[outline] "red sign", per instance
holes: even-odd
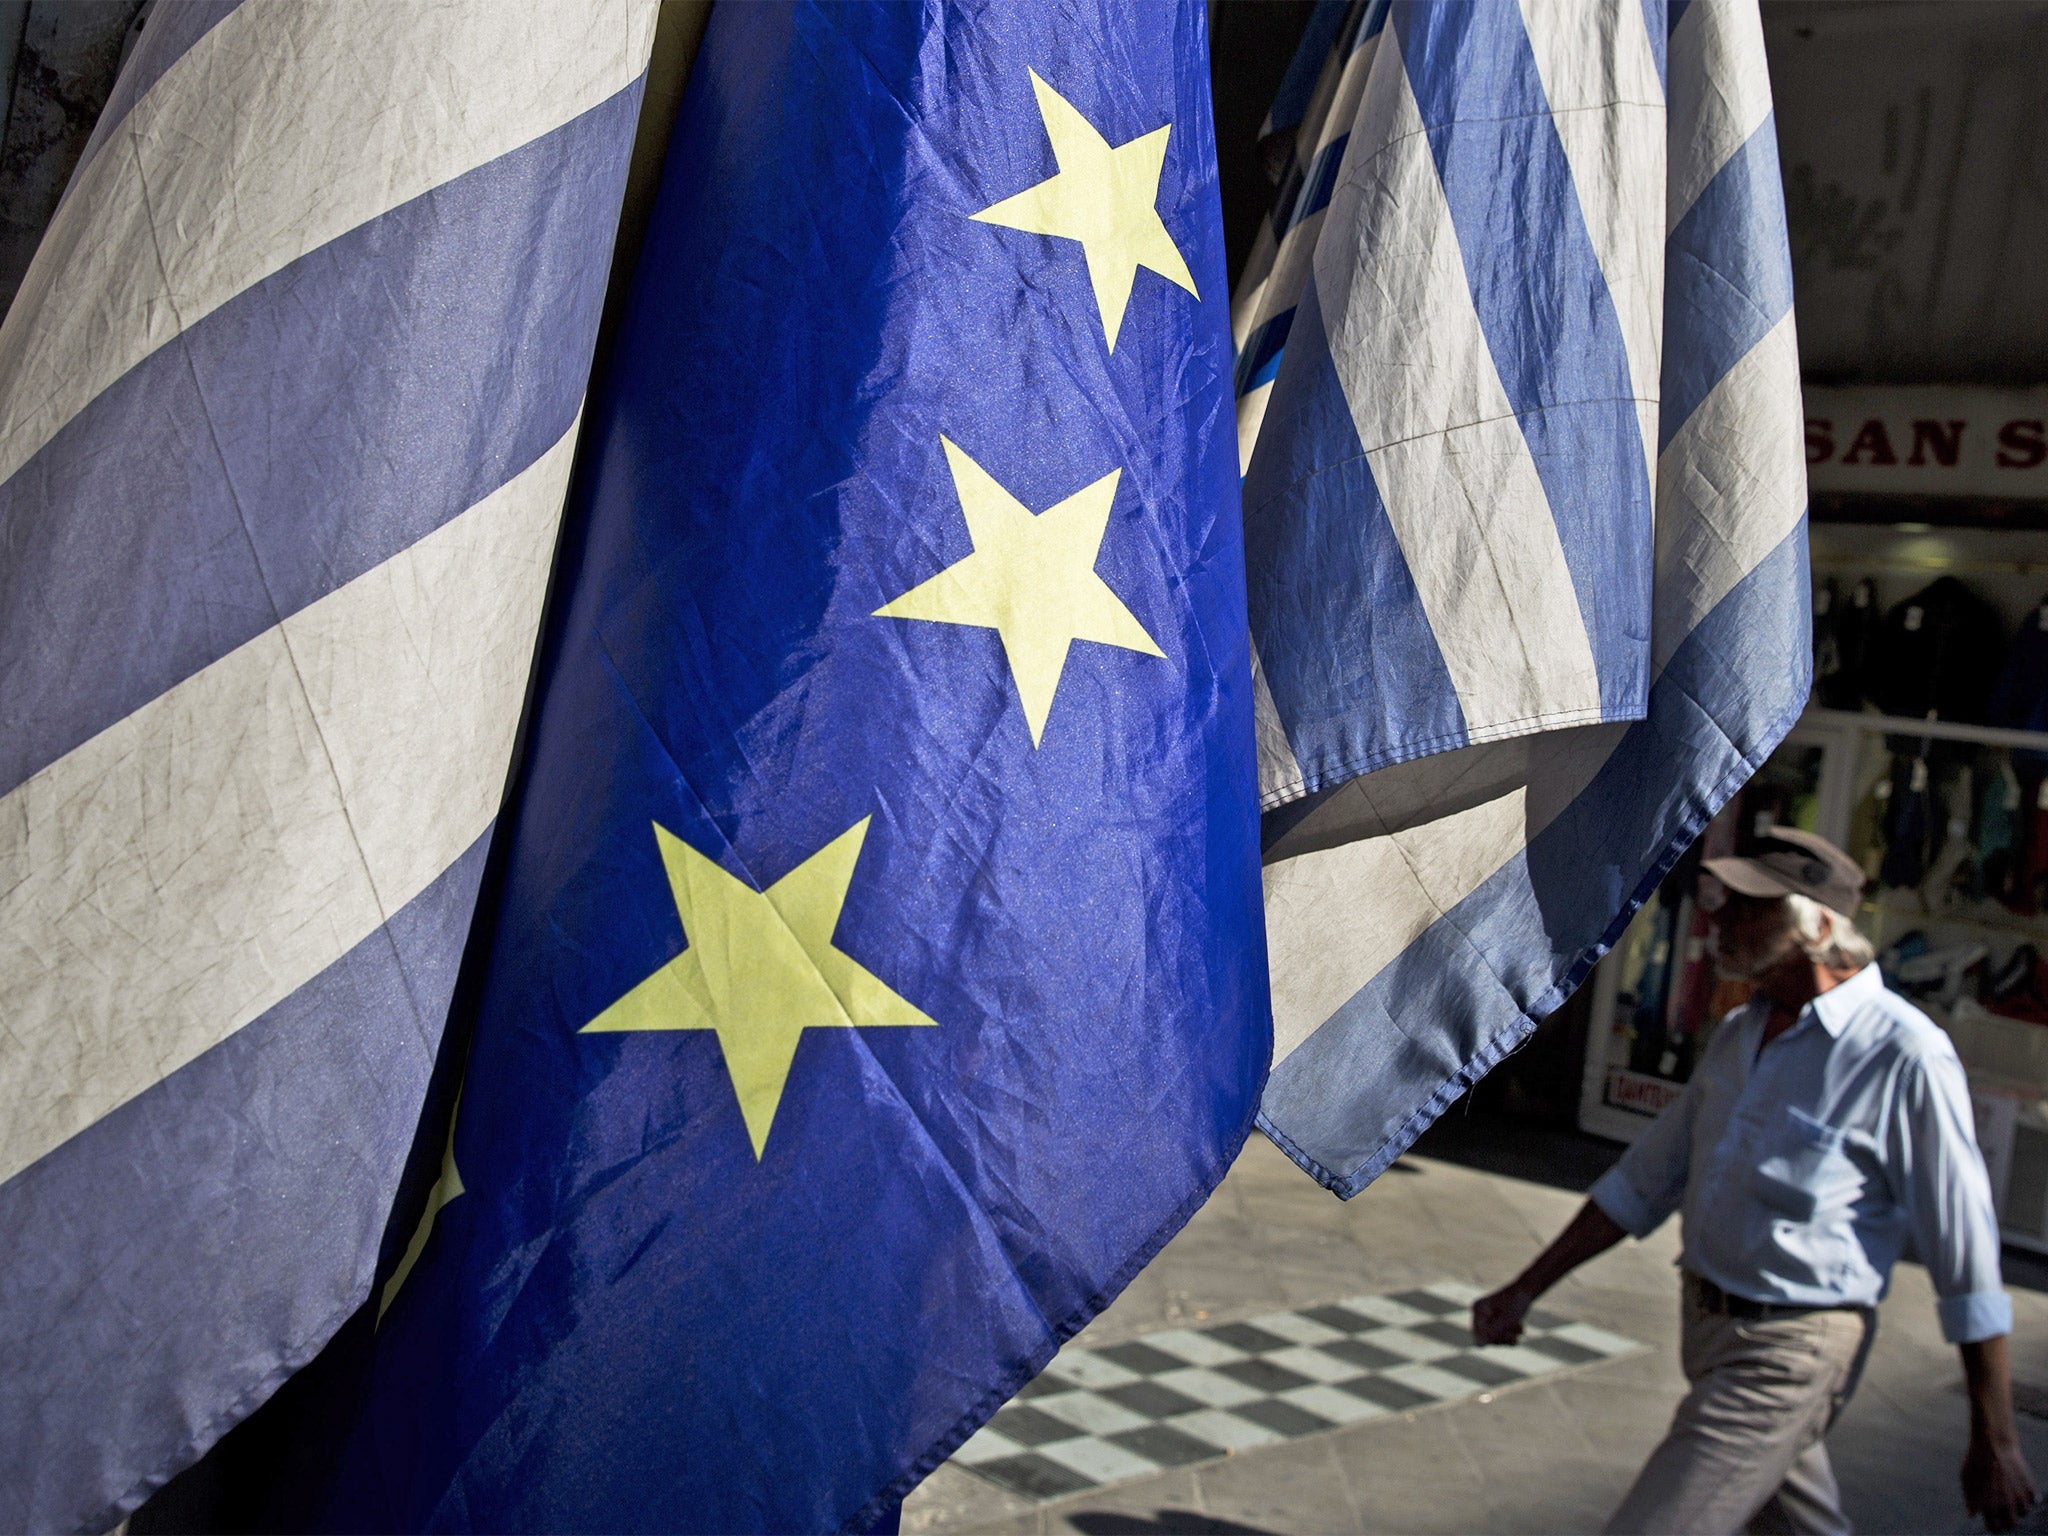
[[[2048,391],[1933,386],[1805,389],[1805,439],[1810,489],[1820,492],[2009,498],[2048,497]]]
[[[1652,1116],[1656,1115],[1682,1091],[1684,1084],[1618,1067],[1609,1069],[1606,1084],[1606,1102],[1612,1106]]]

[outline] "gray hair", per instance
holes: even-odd
[[[1783,899],[1792,918],[1800,947],[1810,961],[1831,970],[1854,971],[1871,964],[1875,957],[1873,946],[1849,918],[1802,894],[1792,892]]]

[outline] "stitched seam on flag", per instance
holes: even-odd
[[[1627,711],[1571,710],[1495,722],[1477,729],[1437,735],[1356,758],[1341,759],[1337,764],[1297,778],[1261,795],[1261,810],[1271,810],[1304,794],[1335,787],[1365,774],[1444,751],[1549,729],[1609,723],[1634,723],[1647,717],[1647,705]]]
[[[1321,477],[1391,448],[1506,421],[1520,422],[1524,416],[1539,415],[1550,411],[1575,409],[1582,406],[1607,404],[1658,405],[1658,398],[1629,394],[1582,398],[1548,403],[1526,412],[1511,411],[1432,428],[1428,430],[1382,441],[1366,447],[1359,453],[1320,463],[1296,479],[1280,487],[1255,507],[1247,509],[1249,515],[1263,514],[1268,507]]]
[[[1398,1159],[1442,1112],[1520,1043],[1579,985],[1594,964],[1606,954],[1702,830],[1777,747],[1803,712],[1806,701],[1799,699],[1761,734],[1757,747],[1737,761],[1681,825],[1601,938],[1581,952],[1562,976],[1438,1087],[1352,1174],[1338,1174],[1299,1147],[1260,1112],[1258,1127],[1312,1177],[1343,1199],[1353,1198]],[[1692,702],[1731,748],[1736,744],[1696,698]],[[1497,973],[1491,973],[1496,984],[1506,990]]]
[[[13,417],[0,418],[0,479],[12,479],[74,416],[116,380],[170,339],[136,348],[136,338],[154,335],[146,319],[152,306],[168,295],[148,296],[122,292],[109,299],[107,274],[88,264],[83,274],[91,279],[81,291],[96,305],[94,312],[109,308],[120,311],[111,326],[103,325],[97,346],[63,331],[63,320],[53,321],[44,313],[54,290],[62,302],[54,312],[61,316],[75,312],[77,293],[66,291],[56,278],[67,270],[67,258],[77,255],[77,249],[107,250],[106,241],[91,242],[84,239],[92,227],[59,219],[52,224],[24,281],[21,296],[7,318],[17,323],[13,328],[0,326],[0,354],[10,358],[9,384],[27,367],[41,375],[41,394],[12,400]],[[480,138],[469,140],[461,154],[451,151],[444,160],[438,151],[430,158],[440,173],[432,184],[418,186],[411,196],[430,194],[441,183],[451,179],[450,168],[460,166],[453,174],[461,174],[504,153],[561,128],[566,121],[630,85],[634,76],[625,77],[610,89],[564,116],[565,103],[582,98],[576,90],[565,95],[560,80],[564,65],[558,57],[552,87],[527,120],[513,128],[508,120],[477,119],[488,126]],[[162,125],[157,119],[138,125],[136,119],[160,108],[174,125],[178,116],[174,108],[182,83],[164,95],[164,82],[198,71],[212,53],[228,53],[247,42],[230,30],[259,25],[253,18],[291,15],[284,8],[243,7],[210,31],[181,57],[150,92],[138,100],[119,130],[139,151],[147,136],[144,130]],[[239,292],[378,215],[389,211],[394,186],[388,173],[383,181],[360,199],[364,208],[381,203],[365,214],[361,207],[348,211],[361,214],[346,225],[329,229],[326,236],[301,249],[308,230],[340,221],[318,213],[309,220],[302,205],[294,234],[248,234],[243,243],[263,256],[262,271],[246,271],[234,280],[240,282]],[[591,90],[594,79],[612,80],[617,62],[593,63],[596,53],[574,55],[571,61],[589,65],[582,86]],[[86,399],[73,399],[66,388],[80,367],[87,367],[88,378],[98,378]],[[111,350],[126,359],[114,375],[103,377],[97,362]],[[632,28],[627,28],[624,58],[651,37],[651,19],[645,25],[645,35],[635,42]],[[249,187],[238,182],[209,189],[228,198],[249,193]],[[53,358],[64,354],[67,348],[78,353],[68,374],[54,367]],[[187,278],[213,270],[225,257],[217,250],[214,261],[196,263]],[[212,293],[204,313],[210,313],[233,294]],[[111,143],[94,160],[84,174],[94,174],[111,149]],[[258,158],[241,167],[247,174],[257,174],[250,168],[270,166],[271,162]],[[35,334],[17,347],[23,325],[31,327]],[[49,416],[53,398],[61,402],[58,417]],[[477,158],[474,152],[480,146],[494,151]],[[324,204],[330,213],[347,202]],[[651,17],[641,0],[630,3]],[[60,241],[60,223],[69,233]],[[409,185],[415,178],[409,176],[402,183]],[[91,209],[79,219],[90,219]],[[53,242],[64,248],[53,252]],[[31,320],[28,309],[38,312]],[[67,200],[75,189],[67,189]]]

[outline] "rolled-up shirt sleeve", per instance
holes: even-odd
[[[1615,1164],[1588,1190],[1589,1198],[1624,1231],[1639,1239],[1647,1236],[1682,1205],[1688,1180],[1693,1124],[1697,1107],[1696,1078],[1667,1106]]]
[[[1976,1142],[1967,1082],[1960,1063],[1950,1054],[1929,1052],[1903,1062],[1891,1135],[1890,1164],[1899,1186],[1893,1194],[1907,1210],[1916,1251],[1926,1267],[1938,1300],[1938,1315],[1945,1339],[1954,1344],[1975,1342],[2012,1332],[2013,1308],[2000,1274],[2000,1241],[1988,1176]]]

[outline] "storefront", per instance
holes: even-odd
[[[1631,1140],[1678,1091],[1715,1024],[1748,990],[1716,974],[1695,889],[1699,858],[1744,849],[1771,824],[1793,824],[1833,839],[1861,861],[1870,880],[1858,922],[1876,944],[1887,979],[1950,1032],[1970,1073],[1979,1129],[2009,1240],[2048,1252],[2048,848],[2048,391],[1904,387],[1807,390],[1815,626],[1815,695],[1796,729],[1681,862],[1594,975],[1579,1120],[1586,1131]]]

